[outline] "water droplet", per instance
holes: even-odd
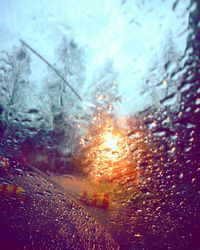
[[[200,98],[198,98],[195,100],[195,104],[198,105],[200,104]]]
[[[180,174],[179,175],[179,179],[183,179],[184,174],[182,173]]]
[[[165,69],[168,73],[169,74],[171,75],[173,71],[174,72],[175,71],[177,67],[177,63],[173,61],[169,61],[164,65]]]
[[[26,112],[30,114],[35,114],[39,113],[39,110],[37,109],[30,109]]]
[[[161,104],[165,106],[171,106],[175,105],[175,104],[177,101],[177,93],[173,93],[171,94],[160,101]]]

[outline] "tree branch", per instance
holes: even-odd
[[[54,66],[51,65],[53,64],[51,64],[42,56],[31,47],[25,42],[24,41],[20,39],[21,43],[23,44],[36,55],[51,68],[62,80],[72,91],[78,98],[81,102],[82,100],[82,98],[80,96],[73,88],[64,78]]]

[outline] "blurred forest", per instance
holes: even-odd
[[[56,70],[65,80],[64,82],[59,75],[47,65],[47,73],[42,81],[42,89],[39,93],[36,88],[37,83],[31,82],[30,77],[31,73],[31,57],[36,55],[22,43],[19,47],[15,46],[11,51],[2,51],[0,55],[0,128],[1,137],[0,146],[3,153],[16,157],[21,157],[22,159],[34,164],[43,169],[48,169],[52,171],[72,171],[76,169],[72,162],[73,155],[77,153],[77,143],[83,134],[87,134],[90,126],[94,122],[94,117],[97,117],[98,122],[107,115],[114,116],[116,113],[116,104],[120,102],[122,98],[119,94],[117,80],[118,76],[112,61],[108,61],[99,69],[95,71],[91,82],[83,94],[81,89],[85,88],[86,76],[86,70],[84,58],[85,50],[79,46],[75,41],[64,37],[61,41],[59,46],[55,50],[55,63],[52,65]],[[171,33],[169,33],[162,56],[156,59],[149,71],[142,95],[150,95],[152,99],[152,105],[151,110],[159,108],[161,110],[171,108],[175,111],[180,109],[180,94],[178,90],[183,75],[177,73],[181,67],[181,57],[173,41]],[[80,101],[69,87],[69,85],[78,93],[82,94],[83,101]],[[41,64],[45,63],[41,59]]]
[[[109,62],[100,70],[95,73],[94,79],[87,91],[90,91],[90,97],[87,101],[93,105],[86,105],[87,111],[84,106],[85,102],[80,101],[66,84],[67,82],[75,91],[80,92],[83,86],[85,81],[84,50],[78,46],[75,42],[64,37],[55,51],[57,57],[53,65],[63,77],[66,81],[65,83],[52,69],[47,66],[48,73],[43,80],[42,91],[38,92],[35,83],[30,81],[32,52],[23,44],[20,46],[16,46],[10,51],[2,51],[0,57],[0,130],[1,136],[0,147],[2,152],[6,155],[20,158],[34,164],[43,169],[58,170],[73,170],[74,166],[71,163],[71,158],[74,152],[74,143],[91,121],[94,113],[98,109],[113,111],[112,104],[118,100],[117,93],[117,86],[115,82],[115,74],[111,62]]]

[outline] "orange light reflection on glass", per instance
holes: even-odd
[[[96,184],[103,182],[110,183],[116,183],[124,181],[126,179],[131,179],[135,182],[137,178],[138,171],[136,168],[136,161],[131,152],[132,149],[136,143],[134,139],[130,139],[127,135],[127,131],[125,127],[123,128],[118,126],[113,118],[104,116],[99,112],[98,112],[93,120],[93,122],[88,130],[88,132],[80,141],[80,151],[77,158],[78,162],[77,163],[83,170],[91,181]],[[95,118],[99,116],[98,120]]]

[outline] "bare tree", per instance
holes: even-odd
[[[12,51],[8,52],[3,50],[0,54],[0,104],[1,110],[0,119],[2,130],[0,145],[3,150],[10,152],[17,153],[18,146],[25,136],[24,131],[22,133],[22,123],[20,122],[19,113],[22,112],[24,104],[24,98],[27,94],[30,84],[28,79],[31,72],[30,69],[30,59],[29,55],[24,47],[20,46],[21,47],[13,47]]]
[[[9,114],[13,115],[16,111],[16,107],[19,103],[23,101],[23,97],[22,96],[25,89],[29,84],[28,78],[30,73],[31,73],[30,68],[30,58],[25,48],[23,46],[19,47],[14,47],[11,53],[5,51],[1,52],[0,57],[0,104],[3,108],[5,112],[4,113],[8,119]]]
[[[169,33],[164,46],[163,47],[163,51],[157,59],[152,63],[144,91],[145,92],[147,91],[151,93],[152,98],[154,106],[160,106],[160,104],[165,104],[165,99],[167,104],[168,99],[172,98],[176,95],[177,99],[176,100],[177,104],[179,100],[178,93],[178,87],[182,78],[181,76],[175,73],[179,72],[181,59],[181,54],[176,46],[171,33]],[[173,107],[177,106],[174,103]]]
[[[91,94],[90,92],[91,103],[96,107],[95,109],[100,111],[105,112],[108,114],[110,114],[113,112],[115,103],[119,101],[120,101],[120,97],[118,93],[117,76],[117,74],[113,66],[112,61],[107,61],[103,67],[99,70],[98,70],[94,76],[94,78],[90,87],[89,86]]]
[[[63,38],[60,45],[56,51],[57,58],[57,62],[55,67],[66,81],[62,81],[58,75],[51,69],[45,81],[44,91],[49,95],[51,101],[50,102],[51,109],[53,120],[53,127],[54,135],[58,140],[59,145],[58,150],[63,152],[63,154],[70,154],[69,150],[72,151],[72,147],[76,128],[75,122],[77,115],[81,110],[81,102],[77,97],[71,90],[68,85],[72,86],[73,89],[79,93],[84,83],[85,79],[85,69],[84,65],[83,60],[84,51],[73,41],[66,38]]]

